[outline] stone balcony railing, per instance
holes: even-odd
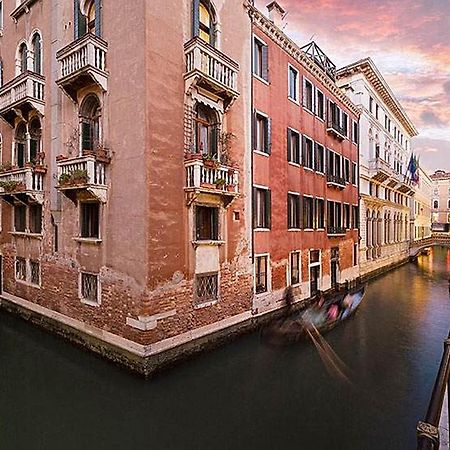
[[[15,119],[22,109],[24,113],[32,109],[36,109],[40,114],[44,114],[44,100],[45,78],[40,75],[30,71],[26,71],[13,79],[0,88],[0,115],[13,127]]]
[[[87,191],[98,200],[105,203],[107,199],[107,192],[106,163],[98,161],[95,156],[82,156],[66,159],[58,158],[57,163],[58,184],[57,188],[64,193],[70,198],[73,199],[77,191]]]
[[[0,173],[0,196],[19,196],[23,195],[31,197],[35,201],[43,204],[44,196],[44,177],[47,169],[43,166],[39,166],[37,167],[29,167],[14,169]]]
[[[369,169],[370,175],[375,181],[383,182],[394,175],[394,171],[393,170],[388,163],[378,156],[376,159],[369,161]]]
[[[72,42],[69,45],[58,51],[56,56],[60,65],[57,83],[66,93],[74,99],[76,99],[78,90],[91,84],[97,84],[103,91],[107,91],[108,74],[106,70],[106,57],[108,48],[108,44],[100,38],[92,34],[88,33],[83,37]]]
[[[237,84],[237,80],[239,69],[239,65],[233,60],[201,39],[196,37],[185,44],[186,71],[185,78],[188,87],[195,85],[205,88],[227,101],[228,103],[239,96]]]
[[[227,196],[237,196],[239,193],[239,177],[236,169],[221,164],[214,161],[205,161],[201,159],[185,160],[186,180],[186,190],[194,190]]]

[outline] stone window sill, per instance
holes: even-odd
[[[102,239],[98,238],[90,238],[74,237],[73,240],[81,244],[96,245],[100,244],[102,243]]]
[[[8,233],[12,235],[12,236],[26,238],[37,239],[41,240],[43,239],[43,235],[39,233],[21,232],[13,231]]]

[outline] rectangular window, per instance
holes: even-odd
[[[374,101],[372,97],[369,97],[369,110],[372,114],[373,113],[373,109]]]
[[[288,161],[293,163],[300,164],[300,137],[299,133],[289,128],[287,130],[287,155]]]
[[[268,273],[267,275],[268,263],[268,256],[257,256],[255,260],[255,288],[256,294],[267,292],[268,288],[267,281]]]
[[[42,231],[42,206],[39,204],[31,204],[29,207],[29,225],[30,231],[31,233],[40,234]]]
[[[260,40],[255,37],[254,40],[254,74],[266,81],[268,81],[268,49],[267,45]]]
[[[196,226],[195,239],[199,241],[200,240],[208,240],[215,241],[219,239],[219,209],[215,207],[200,206],[196,206],[195,210],[196,218]]]
[[[313,101],[314,95],[313,97],[314,88],[311,82],[304,78],[303,93],[303,106],[307,109],[312,112],[314,112],[313,107]]]
[[[14,207],[14,230],[17,232],[25,232],[26,230],[26,215],[27,209],[25,205],[20,205],[16,204]]]
[[[358,122],[354,121],[352,121],[353,127],[352,137],[353,143],[358,144],[359,144],[359,129]]]
[[[302,162],[304,167],[309,168],[314,170],[314,145],[313,141],[309,138],[305,136],[303,136],[302,151]]]
[[[258,113],[255,113],[254,140],[254,149],[263,153],[270,154],[271,150],[270,122],[269,118]]]
[[[351,225],[350,219],[351,213],[350,215],[351,210],[350,209],[350,205],[346,204],[343,205],[344,217],[344,226],[346,230],[350,229]]]
[[[324,148],[321,144],[317,143],[315,143],[315,170],[318,172],[323,173],[325,172],[324,161]]]
[[[196,275],[195,282],[196,287],[195,292],[196,292],[196,296],[195,300],[197,304],[201,304],[218,301],[218,273],[212,273],[210,274]]]
[[[351,177],[350,170],[350,161],[346,158],[344,158],[344,178],[347,183],[350,183],[350,175]]]
[[[325,118],[325,99],[324,95],[321,91],[317,90],[316,99],[316,114],[320,119],[324,120]]]
[[[327,203],[327,216],[328,234],[339,234],[343,233],[342,220],[342,206],[339,202],[329,201]]]
[[[80,232],[82,238],[99,238],[100,235],[99,230],[100,221],[99,223],[100,213],[100,204],[96,202],[80,202],[80,223],[81,227]]]
[[[313,198],[304,196],[303,199],[303,227],[306,229],[313,229],[314,227],[314,217]]]
[[[342,111],[341,123],[343,132],[343,136],[348,137],[348,114]]]
[[[30,283],[39,286],[40,284],[40,262],[37,260],[31,260],[29,261],[30,271]]]
[[[315,199],[315,228],[318,229],[324,229],[325,227],[325,204],[323,199]]]
[[[301,212],[300,195],[288,193],[288,229],[301,229]]]
[[[89,273],[81,272],[80,275],[80,295],[81,299],[92,303],[99,304],[99,284],[98,275]]]
[[[376,104],[375,111],[375,115],[376,119],[379,119],[379,106],[380,105]]]
[[[254,188],[254,227],[259,228],[270,229],[271,225],[271,193],[269,189],[259,188]]]
[[[288,70],[289,76],[289,98],[295,101],[296,102],[298,102],[298,78],[299,74],[297,70],[291,66],[290,65]]]
[[[351,180],[351,181],[353,185],[357,185],[357,164],[354,162],[352,162],[351,165],[352,165]]]
[[[355,229],[359,228],[359,209],[358,205],[352,205],[352,228]]]
[[[300,283],[300,252],[292,252],[290,256],[290,284],[292,285],[296,285]]]
[[[26,281],[26,262],[25,258],[21,257],[16,257],[15,260],[15,276],[16,280]]]

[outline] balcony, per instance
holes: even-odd
[[[186,72],[184,76],[186,84],[186,92],[195,87],[206,90],[216,96],[223,101],[226,110],[239,95],[237,88],[237,77],[240,66],[226,55],[197,37],[196,37],[185,44]]]
[[[378,157],[378,158],[369,162],[369,172],[371,177],[376,181],[382,183],[393,175],[393,171],[387,162],[382,159]]]
[[[238,172],[236,169],[223,165],[216,161],[202,159],[201,154],[190,154],[185,161],[186,179],[186,192],[191,193],[195,195],[200,193],[218,195],[222,196],[227,204],[239,195]],[[194,199],[191,195],[190,200]]]
[[[346,231],[345,227],[332,226],[328,226],[327,229],[327,234],[333,236],[344,236],[346,235]]]
[[[25,203],[29,200],[42,204],[44,200],[44,177],[47,170],[44,166],[38,166],[34,167],[27,167],[8,170],[0,173],[0,196],[6,201],[12,204],[15,200],[19,200]]]
[[[57,189],[63,193],[70,199],[75,202],[80,196],[83,196],[83,192],[89,196],[94,198],[103,203],[107,202],[107,190],[106,167],[109,161],[105,160],[100,161],[95,155],[86,155],[68,159],[61,156],[57,158],[57,164],[58,182]]]
[[[338,139],[342,141],[342,140],[346,139],[347,135],[347,131],[345,127],[339,124],[332,120],[328,120],[327,123],[327,132],[333,135]]]
[[[42,76],[33,72],[26,71],[13,79],[0,88],[0,116],[12,126],[14,126],[16,117],[20,116],[27,118],[28,114],[32,109],[37,110],[42,116],[44,113],[44,98],[45,78]]]
[[[338,188],[339,189],[344,189],[346,186],[346,182],[343,176],[331,174],[327,174],[327,185]]]
[[[92,34],[86,34],[85,36],[70,43],[69,45],[58,51],[56,56],[60,65],[57,83],[64,91],[68,95],[75,101],[77,100],[77,92],[82,88],[93,84],[98,85],[105,93],[107,89],[108,74],[106,70],[106,57],[108,46],[106,42],[100,38]]]

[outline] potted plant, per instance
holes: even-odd
[[[226,181],[226,180],[222,178],[219,178],[215,180],[215,185],[217,189],[223,189],[225,187]]]
[[[76,185],[79,184],[85,184],[88,182],[89,178],[86,170],[82,170],[78,169],[71,172],[71,182]]]
[[[4,181],[0,182],[0,187],[4,189],[5,192],[9,192],[22,191],[26,188],[23,182],[19,181],[15,181],[11,180],[12,181]]]
[[[70,184],[71,180],[71,174],[67,173],[62,173],[64,174],[61,174],[58,181],[59,181],[59,185],[64,186]]]
[[[12,164],[10,162],[6,162],[1,165],[0,166],[0,172],[4,172],[8,171],[12,169]]]
[[[214,168],[217,167],[217,161],[212,155],[206,154],[207,155],[203,155],[203,161],[205,166],[208,167]]]

